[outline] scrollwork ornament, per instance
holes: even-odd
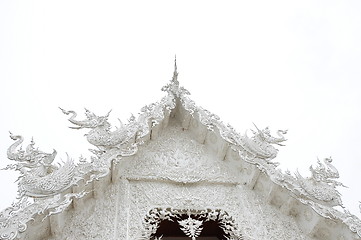
[[[250,154],[252,158],[262,159],[267,162],[271,164],[270,160],[274,159],[277,155],[278,151],[273,145],[285,146],[281,143],[287,140],[284,136],[287,132],[287,130],[278,130],[277,133],[279,136],[278,138],[271,135],[268,127],[262,130],[258,129],[255,124],[257,131],[252,130],[253,136],[251,137],[248,136],[246,130],[245,134],[238,139],[238,144],[244,152]]]
[[[58,195],[47,198],[39,199],[36,201],[31,201],[26,197],[21,198],[18,202],[14,203],[11,207],[7,208],[0,213],[0,240],[12,240],[20,237],[20,234],[24,232],[27,228],[27,223],[31,220],[37,215],[44,215],[45,212],[48,212],[44,218],[48,217],[61,212],[69,206],[73,199],[78,198],[82,198],[88,192],[82,192],[78,193],[72,193],[66,194],[63,198]]]
[[[184,231],[184,234],[194,240],[199,237],[203,229],[203,223],[209,221],[217,221],[220,227],[223,231],[225,235],[223,236],[228,240],[242,240],[244,239],[238,228],[236,223],[232,217],[228,215],[228,213],[222,210],[218,209],[206,209],[202,210],[198,209],[184,209],[162,208],[154,208],[147,213],[143,222],[143,229],[141,236],[136,239],[138,240],[142,240],[157,239],[157,236],[154,236],[161,222],[165,220],[173,221],[177,221],[179,225],[180,230]],[[187,215],[188,216],[185,218],[181,216]]]
[[[73,199],[83,197],[88,193],[83,191],[76,193],[64,193],[70,188],[86,176],[90,176],[87,180],[86,184],[100,177],[109,172],[109,164],[105,161],[100,161],[93,157],[92,162],[88,162],[83,158],[81,158],[78,165],[75,165],[72,159],[68,158],[66,162],[62,164],[53,164],[57,152],[49,153],[44,152],[35,147],[35,142],[32,140],[25,150],[22,149],[23,137],[19,135],[10,134],[11,139],[15,141],[8,149],[7,154],[8,158],[16,163],[7,165],[4,169],[15,170],[21,172],[18,181],[18,196],[17,201],[11,207],[7,208],[0,213],[0,233],[1,239],[11,240],[16,238],[27,229],[27,222],[37,215],[43,215],[45,218],[58,213],[62,212],[72,203]]]
[[[337,186],[344,186],[343,184],[333,179],[340,178],[337,169],[331,164],[332,160],[331,158],[326,158],[323,165],[318,159],[317,164],[318,164],[315,169],[312,165],[310,168],[311,173],[311,177],[305,178],[297,171],[295,174],[297,180],[296,182],[299,186],[298,190],[301,197],[307,198],[323,205],[332,207],[335,206],[343,206],[342,204],[341,195],[336,189]]]
[[[196,236],[197,238],[201,233],[203,229],[202,224],[203,226],[203,221],[194,219],[189,216],[187,219],[177,221],[179,222],[180,228],[188,237],[192,238],[192,240],[196,240]]]
[[[308,207],[307,214],[302,215],[308,222],[317,217],[313,211],[322,217],[342,221],[351,231],[361,236],[361,221],[345,209],[343,213],[332,207],[342,205],[340,195],[336,188],[344,185],[336,180],[339,175],[330,158],[317,161],[317,165],[310,167],[311,177],[306,178],[297,172],[294,176],[289,171],[283,172],[277,168],[278,164],[273,161],[278,152],[277,146],[284,146],[286,130],[277,130],[278,137],[273,136],[269,128],[259,129],[255,124],[255,129],[241,134],[228,124],[224,124],[218,116],[198,106],[188,97],[189,91],[179,85],[176,61],[172,81],[161,89],[168,94],[160,101],[143,107],[138,117],[132,115],[126,124],[121,123],[114,131],[108,120],[110,112],[100,117],[85,108],[85,119],[79,120],[75,111],[60,110],[68,116],[73,129],[88,129],[87,141],[96,147],[90,160],[81,157],[77,165],[69,158],[61,164],[54,164],[57,151],[49,153],[38,150],[33,139],[24,151],[21,146],[23,139],[20,135],[9,135],[15,141],[7,151],[8,157],[13,163],[4,168],[19,171],[19,198],[17,202],[0,213],[0,240],[11,240],[18,238],[26,231],[28,222],[37,215],[45,218],[60,213],[67,212],[67,220],[72,223],[66,225],[60,236],[52,236],[57,239],[73,238],[72,234],[76,232],[76,239],[134,239],[138,240],[161,239],[163,236],[155,236],[158,228],[162,221],[167,220],[178,222],[185,235],[193,239],[199,237],[206,221],[215,221],[223,231],[227,240],[260,239],[290,239],[307,240],[311,238],[303,234],[291,216],[286,216],[272,205],[284,205],[287,212],[289,205],[296,205],[296,199],[284,204],[282,196],[272,196],[272,204],[267,203],[260,192],[266,192],[268,185],[266,178],[271,181],[272,190],[276,191],[279,185],[287,191],[286,197],[295,198]],[[84,207],[82,200],[73,204],[85,208],[66,210],[75,199],[83,198],[88,191],[72,192],[70,188],[81,180],[86,190],[109,184],[100,200],[98,191],[90,202]],[[244,178],[254,178],[257,193],[244,187]],[[99,184],[87,185],[94,181],[112,174],[110,182],[103,181]],[[186,118],[180,125],[177,118],[183,114]],[[220,152],[225,156],[222,160],[213,150]],[[200,138],[195,139],[192,130],[199,134]],[[324,231],[324,238],[331,236]],[[214,148],[209,149],[208,142]],[[219,147],[219,143],[225,146]]]
[[[93,113],[87,109],[85,109],[85,114],[87,119],[79,121],[75,119],[77,117],[77,113],[74,111],[68,111],[60,108],[64,114],[68,115],[71,114],[70,118],[67,120],[76,126],[69,127],[75,129],[90,128],[88,129],[92,129],[86,134],[88,142],[97,147],[101,150],[106,150],[112,148],[123,148],[129,143],[130,139],[137,135],[138,129],[138,124],[134,116],[130,118],[127,125],[124,125],[119,119],[120,125],[115,131],[111,131],[111,125],[108,121],[110,110],[106,115],[102,116],[98,116]]]
[[[8,165],[5,169],[12,169],[20,172],[20,176],[18,181],[18,189],[19,199],[25,196],[41,198],[55,195],[69,188],[73,183],[75,169],[75,165],[70,158],[63,165],[55,166],[53,163],[57,153],[54,149],[52,153],[46,153],[41,151],[34,147],[35,143],[32,139],[31,143],[27,147],[25,151],[21,149],[21,144],[23,141],[23,137],[19,135],[15,135],[11,133],[10,138],[16,141],[8,148],[7,155],[10,160],[15,161],[15,164]]]

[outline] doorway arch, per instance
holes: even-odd
[[[244,239],[234,220],[227,212],[220,209],[204,209],[200,210],[192,209],[155,208],[154,208],[147,213],[143,223],[144,230],[142,239],[148,239],[153,240],[160,239],[169,240],[167,239],[182,240],[188,239],[197,240],[244,240]]]

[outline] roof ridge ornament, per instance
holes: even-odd
[[[10,138],[15,141],[7,150],[7,155],[8,159],[13,161],[16,163],[7,165],[3,170],[13,169],[20,172],[20,176],[18,179],[18,199],[25,197],[46,198],[60,193],[74,185],[75,165],[72,159],[68,157],[68,159],[64,164],[60,165],[61,164],[56,165],[53,163],[57,154],[57,152],[54,148],[52,153],[46,153],[34,147],[35,143],[33,137],[30,143],[26,148],[26,150],[22,150],[21,144],[22,145],[24,138],[20,135],[15,135],[10,132]]]
[[[162,91],[168,92],[168,94],[171,94],[176,97],[180,97],[183,95],[190,95],[190,92],[183,87],[181,87],[179,86],[178,75],[179,74],[177,70],[177,61],[176,56],[175,54],[174,65],[174,70],[172,78],[170,81],[170,83],[162,87]]]
[[[342,202],[341,195],[336,188],[337,186],[347,187],[336,180],[339,176],[338,170],[331,164],[333,158],[329,157],[324,159],[322,164],[318,158],[316,167],[310,166],[311,177],[305,178],[297,171],[295,173],[296,180],[299,185],[298,189],[301,195],[305,198],[329,207],[339,206],[344,208]]]
[[[174,69],[173,76],[171,81],[174,85],[179,87],[178,75],[177,68],[177,61],[176,56],[175,54],[174,65]]]
[[[87,119],[83,120],[76,120],[77,114],[75,111],[70,110],[70,111],[60,108],[61,111],[66,115],[71,115],[68,121],[75,125],[69,128],[78,129],[87,128],[91,130],[86,134],[88,142],[93,145],[97,147],[102,151],[113,148],[136,151],[136,145],[131,143],[131,139],[137,136],[139,126],[134,116],[131,116],[127,124],[124,125],[119,118],[120,126],[116,130],[112,131],[110,130],[112,126],[108,121],[109,116],[111,111],[110,111],[104,116],[98,116],[89,110],[85,108],[85,114]]]

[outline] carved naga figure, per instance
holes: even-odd
[[[110,111],[104,116],[97,116],[93,113],[86,109],[85,110],[86,120],[79,121],[75,119],[77,115],[75,111],[67,111],[61,108],[60,108],[64,114],[68,115],[71,114],[71,116],[68,120],[77,126],[69,127],[75,129],[90,128],[91,130],[86,134],[88,142],[96,146],[102,150],[109,148],[120,148],[130,140],[130,138],[135,136],[138,130],[137,123],[134,116],[132,116],[127,126],[124,126],[120,119],[120,127],[114,131],[110,131],[111,126],[108,120],[109,115]]]
[[[256,125],[254,124],[257,130],[257,132],[252,130],[252,131],[254,134],[254,139],[258,139],[256,140],[260,142],[265,142],[269,144],[276,144],[280,146],[284,146],[284,145],[280,143],[283,142],[287,140],[284,136],[283,134],[287,134],[287,130],[278,130],[277,132],[278,138],[276,137],[271,136],[270,132],[269,127],[266,127],[266,128],[262,130],[258,129]]]
[[[311,177],[307,178],[302,177],[298,171],[295,174],[298,184],[299,182],[301,192],[304,196],[310,199],[323,205],[330,206],[330,207],[337,206],[342,206],[341,194],[336,190],[336,186],[341,186],[345,187],[343,184],[333,179],[339,178],[339,174],[336,168],[331,164],[332,160],[331,158],[326,158],[323,160],[324,164],[321,163],[319,159],[318,159],[316,168],[310,165]]]
[[[7,155],[10,160],[16,161],[16,164],[10,164],[4,169],[14,169],[21,172],[21,174],[18,180],[19,182],[19,188],[18,190],[20,197],[26,196],[35,197],[48,197],[60,193],[70,187],[74,174],[75,164],[69,159],[62,167],[58,167],[52,164],[56,156],[57,152],[53,149],[53,153],[46,153],[34,148],[35,143],[32,139],[31,143],[27,146],[25,152],[21,147],[23,141],[23,137],[19,135],[14,135],[10,133],[10,138],[16,141],[7,149]],[[19,145],[20,149],[17,149]]]
[[[332,162],[332,158],[330,157],[323,160],[324,164],[321,163],[319,159],[317,159],[317,167],[315,168],[311,165],[309,169],[310,169],[313,178],[317,181],[323,181],[331,184],[335,186],[343,186],[343,184],[337,181],[333,180],[334,179],[339,178],[339,174],[337,169],[331,164]]]
[[[251,130],[253,134],[253,137],[248,137],[247,132],[245,134],[241,139],[241,146],[246,150],[250,152],[254,155],[259,158],[266,159],[272,159],[276,157],[278,150],[271,145],[274,144],[281,146],[285,146],[281,143],[287,140],[283,135],[287,133],[287,130],[278,130],[277,133],[279,137],[273,137],[270,133],[270,131],[268,127],[262,130],[258,129],[255,124],[257,131]]]

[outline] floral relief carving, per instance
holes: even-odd
[[[130,188],[131,197],[130,207],[130,232],[129,239],[148,239],[151,234],[155,232],[157,227],[152,226],[151,230],[143,231],[139,232],[139,229],[144,229],[146,225],[138,219],[143,219],[152,208],[169,209],[204,209],[204,206],[208,206],[213,209],[223,209],[227,211],[229,215],[233,217],[235,226],[237,226],[237,233],[242,235],[244,240],[259,239],[297,239],[308,240],[312,239],[304,235],[293,220],[291,216],[285,216],[278,211],[278,209],[270,205],[263,204],[264,200],[258,195],[252,191],[230,185],[216,184],[217,185],[201,184],[191,184],[181,185],[169,182],[154,182],[130,181]],[[223,196],[227,196],[226,200]]]
[[[71,203],[73,199],[82,198],[87,192],[81,192],[76,194],[72,193],[67,194],[62,197],[58,195],[52,196],[48,198],[44,198],[37,201],[32,201],[27,197],[23,197],[18,201],[13,203],[12,206],[5,209],[0,213],[0,239],[8,240],[19,238],[19,235],[27,230],[28,226],[28,222],[33,219],[34,216],[39,215],[43,215],[43,220],[44,219],[51,215],[59,213],[65,210]],[[48,210],[48,214],[43,214]]]
[[[203,223],[210,221],[215,221],[223,232],[224,239],[231,240],[244,240],[243,236],[240,232],[236,223],[232,217],[226,212],[222,210],[218,209],[205,209],[201,210],[191,209],[157,208],[153,208],[146,215],[143,224],[144,229],[142,235],[139,239],[159,239],[156,235],[159,226],[162,221],[166,220],[179,223],[178,224],[179,229],[183,231],[185,235],[189,237],[194,240],[199,237],[202,232],[203,228]],[[162,234],[161,232],[157,234]]]
[[[142,229],[143,223],[138,219],[143,219],[153,206],[157,206],[166,209],[170,207],[176,209],[204,209],[204,206],[212,206],[212,208],[220,208],[220,206],[225,206],[225,201],[235,201],[237,200],[232,197],[236,195],[232,192],[236,190],[233,186],[222,186],[218,184],[213,185],[201,184],[191,185],[186,185],[167,182],[150,182],[135,181],[131,183],[131,187],[130,194],[131,192],[130,217],[131,221],[130,232],[130,239],[137,239],[136,237],[142,236],[142,232],[139,232],[139,229]],[[225,200],[224,196],[230,196]]]
[[[19,135],[15,135],[11,134],[11,138],[16,141],[8,149],[8,158],[16,163],[10,164],[4,169],[12,169],[20,172],[18,187],[18,199],[11,207],[7,208],[0,213],[0,239],[11,239],[19,238],[21,233],[25,232],[28,226],[28,222],[36,216],[41,214],[45,218],[62,212],[69,207],[73,200],[82,198],[90,192],[85,191],[81,191],[74,193],[69,192],[70,188],[82,180],[87,184],[108,174],[109,172],[110,161],[106,160],[102,161],[95,157],[92,157],[90,162],[81,157],[77,165],[70,158],[63,164],[54,164],[56,153],[55,149],[52,153],[46,153],[36,148],[33,139],[26,149],[22,150],[21,145],[23,141],[23,137]]]
[[[115,230],[116,215],[114,215],[114,210],[118,207],[116,206],[117,192],[117,186],[111,184],[104,192],[101,199],[90,201],[85,204],[79,209],[71,209],[65,220],[68,223],[64,227],[59,235],[53,236],[47,240],[78,239],[113,239]]]
[[[188,131],[183,131],[179,125],[171,121],[169,125],[159,138],[144,145],[138,152],[136,156],[125,164],[121,174],[130,179],[158,179],[169,180],[177,182],[190,183],[205,181],[239,183],[239,175],[238,170],[232,167],[228,164],[217,159],[204,146],[193,139]],[[179,174],[181,172],[184,174]]]
[[[259,195],[254,191],[251,191],[239,185],[238,190],[239,202],[238,207],[236,204],[235,214],[237,214],[237,223],[239,227],[244,235],[244,239],[282,239],[295,239],[310,240],[314,238],[309,237],[302,232],[292,216],[283,215],[275,205],[264,204],[265,200],[263,196]]]
[[[9,240],[21,237],[28,227],[28,222],[38,215],[45,218],[52,215],[67,212],[65,226],[61,236],[53,236],[53,239],[127,239],[148,240],[156,229],[156,224],[147,225],[145,219],[165,218],[178,216],[176,211],[193,210],[188,219],[178,219],[186,233],[190,238],[197,238],[203,224],[206,220],[198,218],[196,212],[207,209],[206,219],[212,219],[217,215],[221,225],[231,240],[240,239],[250,240],[259,239],[297,239],[308,240],[312,239],[302,233],[291,216],[285,216],[262,196],[242,185],[244,178],[252,178],[254,171],[261,172],[264,177],[288,191],[288,194],[307,206],[309,212],[303,216],[307,219],[318,217],[311,209],[320,216],[343,222],[351,231],[361,236],[361,221],[347,210],[343,212],[336,210],[333,206],[342,206],[341,196],[335,187],[344,186],[336,180],[339,176],[337,169],[331,164],[332,158],[325,158],[322,164],[318,159],[316,167],[310,167],[311,177],[304,177],[297,172],[293,176],[289,171],[283,172],[277,168],[278,163],[273,161],[278,152],[277,146],[283,146],[287,131],[277,130],[278,137],[273,136],[269,128],[251,130],[252,135],[240,134],[232,127],[223,123],[218,116],[198,106],[188,97],[189,91],[179,85],[176,62],[171,82],[161,89],[168,94],[158,102],[144,106],[137,118],[132,116],[126,124],[120,123],[119,127],[113,131],[108,119],[110,112],[103,116],[97,116],[89,110],[85,110],[86,119],[78,121],[76,112],[62,109],[63,113],[70,116],[69,120],[75,129],[88,129],[87,140],[97,148],[90,151],[95,155],[88,160],[81,157],[76,165],[71,158],[61,164],[53,164],[57,152],[47,153],[39,150],[32,141],[24,151],[21,147],[23,139],[20,135],[10,135],[15,142],[8,148],[8,158],[15,163],[5,167],[19,172],[19,200],[0,213],[0,239]],[[89,197],[82,209],[69,210],[73,199],[85,198],[89,191],[71,192],[70,188],[80,181],[84,182],[86,188],[95,181],[110,175],[115,165],[121,162],[121,169],[104,190],[101,200]],[[187,120],[200,136],[200,140],[206,139],[205,144],[201,144],[194,139],[189,131],[182,128],[178,114],[180,107]],[[211,146],[220,152],[230,145],[231,154],[220,160],[205,145],[209,142],[214,144],[227,142],[225,146]],[[255,190],[265,192],[270,185],[256,179]],[[283,199],[276,196],[272,199],[278,206],[282,204]],[[327,229],[318,233],[324,238],[330,235]],[[149,209],[161,209],[156,214]],[[152,133],[159,137],[153,139]]]
[[[178,222],[180,226],[180,228],[187,236],[192,238],[192,240],[196,240],[196,236],[197,238],[201,233],[203,229],[202,224],[203,226],[203,221],[194,219],[189,216],[187,219],[183,220],[179,220]]]

